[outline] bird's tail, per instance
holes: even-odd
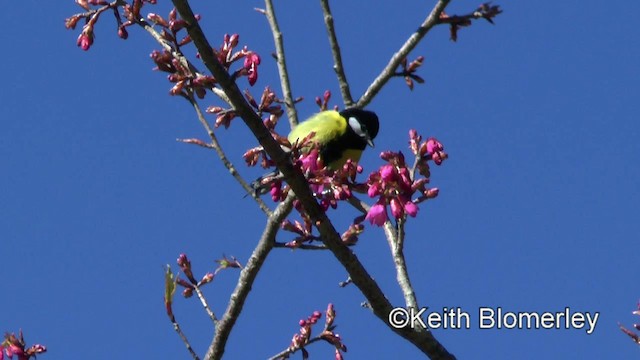
[[[256,195],[259,196],[263,195],[269,192],[271,188],[271,186],[274,182],[283,178],[283,174],[278,170],[273,171],[265,174],[259,177],[253,181],[250,185]]]

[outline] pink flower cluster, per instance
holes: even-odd
[[[321,312],[316,311],[306,319],[302,319],[299,321],[300,329],[298,333],[294,334],[290,345],[288,349],[288,353],[291,354],[298,350],[301,351],[305,360],[309,356],[308,351],[304,348],[310,341],[312,328],[322,316]],[[339,334],[334,333],[335,325],[333,325],[336,315],[336,314],[333,304],[330,303],[327,308],[326,313],[326,319],[324,328],[322,332],[318,337],[321,339],[326,341],[335,347],[335,360],[343,360],[342,352],[347,352],[347,348],[342,342],[342,340]]]
[[[340,169],[334,170],[327,168],[321,158],[318,144],[313,141],[315,133],[311,132],[308,136],[294,144],[288,144],[291,149],[292,158],[296,159],[296,165],[300,167],[308,181],[311,189],[316,197],[320,200],[320,204],[325,211],[330,207],[336,209],[339,201],[349,199],[352,195],[352,190],[362,188],[362,184],[355,183],[356,176],[363,171],[362,167],[349,160]],[[269,182],[271,198],[275,201],[281,201],[285,199],[288,192],[288,187],[283,188],[281,180],[264,179]],[[249,164],[257,162],[257,151],[245,152],[245,159]],[[297,206],[296,209],[301,210]]]
[[[65,28],[74,30],[80,20],[85,19],[85,24],[77,40],[77,45],[85,51],[89,50],[95,40],[94,28],[101,15],[109,10],[113,11],[118,27],[118,36],[123,39],[128,39],[128,33],[126,28],[135,24],[143,26],[149,25],[147,21],[158,26],[158,36],[175,50],[179,49],[183,46],[192,42],[191,38],[188,34],[177,37],[186,28],[187,22],[183,19],[179,18],[177,10],[173,8],[166,19],[157,13],[149,13],[144,20],[141,10],[145,3],[155,4],[157,0],[135,0],[131,3],[115,1],[109,2],[102,0],[79,0],[75,2],[87,12],[73,15],[65,20]],[[186,87],[192,88],[199,97],[203,99],[206,89],[213,87],[216,81],[213,77],[195,73],[190,65],[185,63],[173,55],[172,51],[165,50],[161,51],[154,51],[151,55],[159,70],[170,72],[169,80],[175,84],[170,93],[174,95],[186,95],[182,90]],[[238,44],[239,34],[226,34],[222,45],[219,50],[212,49],[222,66],[228,71],[231,64],[239,60],[244,59],[243,67],[233,72],[232,77],[247,76],[249,84],[253,86],[258,78],[258,66],[261,62],[260,56],[245,46],[240,51],[233,51]],[[195,15],[196,20],[200,21],[200,15]]]
[[[26,349],[26,343],[25,343],[22,331],[20,329],[19,336],[13,334],[5,334],[4,341],[0,345],[0,360],[4,360],[6,355],[6,359],[13,359],[15,355],[18,360],[27,360],[39,354],[46,352],[46,347],[40,344],[36,344]]]
[[[110,3],[104,0],[76,0],[76,3],[86,11],[85,13],[76,14],[64,20],[66,29],[75,29],[78,22],[82,19],[86,21],[82,31],[77,40],[77,46],[86,51],[90,49],[94,41],[94,27],[100,16],[102,14],[108,10],[112,10],[115,16],[118,27],[117,33],[120,38],[127,39],[129,34],[125,28],[141,21],[141,16],[140,12],[145,3],[156,4],[157,0],[134,0],[132,4],[115,1]],[[120,15],[120,8],[122,8],[124,15]],[[97,6],[97,8],[92,8],[92,6]]]
[[[434,138],[430,138],[423,142],[421,136],[414,130],[410,130],[410,149],[417,158],[412,168],[408,167],[402,152],[383,152],[379,157],[388,162],[377,171],[372,173],[367,180],[368,194],[371,198],[378,197],[377,201],[368,211],[366,219],[378,226],[382,226],[389,218],[387,212],[387,205],[390,209],[392,216],[396,219],[400,219],[408,215],[415,218],[419,209],[417,204],[431,198],[435,198],[438,194],[438,188],[426,188],[430,175],[429,162],[432,161],[439,166],[447,156],[441,143]],[[419,179],[416,174],[423,175]],[[418,197],[414,199],[416,192]]]

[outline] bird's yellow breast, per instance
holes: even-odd
[[[361,156],[363,152],[362,150],[352,149],[348,149],[344,150],[342,155],[339,159],[334,161],[327,165],[331,168],[331,169],[336,170],[346,163],[347,160],[350,159],[354,162],[359,162]]]

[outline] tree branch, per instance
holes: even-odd
[[[344,71],[340,48],[337,39],[332,15],[329,4],[329,0],[320,0],[324,16],[324,20],[328,35],[334,62],[333,68],[336,73],[340,89],[345,107],[353,107],[353,100],[350,91],[349,85]]]
[[[256,192],[244,179],[237,171],[234,165],[227,157],[225,153],[222,149],[213,130],[207,121],[192,92],[187,98],[187,99],[192,105],[200,122],[207,132],[211,140],[210,147],[214,149],[222,162],[229,172],[240,184],[247,193],[250,196],[254,199],[260,208],[267,216],[271,216],[271,211],[264,201],[260,197]]]
[[[304,250],[330,250],[324,245],[302,244],[299,245],[294,247],[288,246],[288,243],[278,242],[277,241],[274,245],[275,248],[286,248],[291,250],[295,250],[299,249]]]
[[[215,327],[216,323],[217,325],[218,320],[215,314],[211,309],[199,286],[194,286],[194,290],[196,293],[207,314],[212,321]]]
[[[288,118],[291,128],[295,127],[298,123],[297,113],[295,107],[295,103],[292,95],[286,62],[283,40],[283,36],[279,28],[275,13],[273,6],[272,0],[265,0],[266,9],[265,14],[270,25],[273,36],[276,49],[277,63],[280,76],[281,86]]]
[[[176,49],[161,36],[147,21],[143,19],[139,19],[136,23],[148,32],[162,47],[162,48],[171,53],[172,56],[179,61],[183,67],[187,68],[194,74],[202,74],[181,52]],[[226,95],[223,90],[215,87],[211,87],[210,90],[217,96],[226,103],[230,104],[229,98]]]
[[[271,210],[266,204],[247,183],[238,172],[234,165],[227,157],[218,141],[216,136],[213,130],[207,121],[193,94],[189,94],[187,99],[193,106],[199,120],[207,132],[211,141],[208,147],[214,149],[222,162],[229,172],[239,183],[246,192],[250,196],[254,199],[260,208],[267,216],[271,215]],[[195,75],[200,73],[196,67],[188,61],[184,55],[175,49],[145,20],[138,20],[138,25],[145,29],[163,48],[171,53],[173,57],[177,59],[185,68],[189,68]],[[215,87],[209,88],[220,98],[227,103],[231,104],[229,99],[224,92],[224,91]]]
[[[397,281],[402,291],[405,301],[406,307],[411,308],[418,309],[418,304],[414,289],[411,284],[404,255],[404,223],[403,219],[398,219],[397,232],[389,220],[384,225],[384,229],[389,245],[396,271]]]
[[[419,349],[433,359],[450,359],[454,358],[433,336],[430,332],[419,332],[408,327],[399,329],[393,328],[388,322],[388,316],[393,307],[386,298],[378,285],[369,274],[353,252],[345,245],[324,211],[319,205],[314,197],[302,172],[292,164],[289,158],[281,148],[264,125],[261,118],[254,112],[231,77],[215,57],[212,49],[200,27],[187,0],[172,0],[181,17],[187,24],[187,30],[199,52],[203,61],[228,97],[238,116],[240,116],[284,176],[286,180],[319,231],[324,243],[345,268],[355,284],[365,296],[375,315],[392,330],[415,345]],[[219,359],[224,351],[224,346],[215,346],[226,342],[226,337],[221,342],[216,335],[207,353],[207,359]],[[219,355],[214,357],[214,352]]]
[[[200,359],[192,347],[186,336],[182,331],[180,327],[178,322],[173,318],[172,317],[171,321],[174,327],[174,329],[185,345],[191,356],[194,360],[200,360]]]
[[[430,29],[438,23],[441,14],[451,0],[439,0],[428,16],[420,26],[407,40],[401,47],[392,57],[387,65],[369,87],[357,102],[356,106],[362,108],[371,102],[384,85],[394,76],[396,70],[403,59],[407,57],[410,52],[415,48],[424,36],[428,33]]]
[[[271,356],[268,360],[281,360],[287,359],[293,354],[303,348],[294,348],[288,347],[288,348],[275,355]],[[323,338],[319,336],[315,336],[305,343],[304,346],[305,347],[318,341],[323,340],[325,340]]]
[[[245,301],[260,270],[269,253],[273,248],[275,241],[275,237],[281,223],[288,215],[292,209],[293,201],[295,197],[291,194],[284,202],[280,203],[271,216],[267,219],[267,224],[258,244],[254,250],[246,265],[242,270],[235,289],[230,298],[228,306],[216,329],[214,338],[205,355],[205,359],[221,359],[225,349],[226,343],[233,327],[243,308]]]

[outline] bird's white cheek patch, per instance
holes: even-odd
[[[351,117],[347,120],[349,125],[354,131],[357,135],[363,138],[364,138],[368,137],[362,128],[360,123],[355,117]]]

